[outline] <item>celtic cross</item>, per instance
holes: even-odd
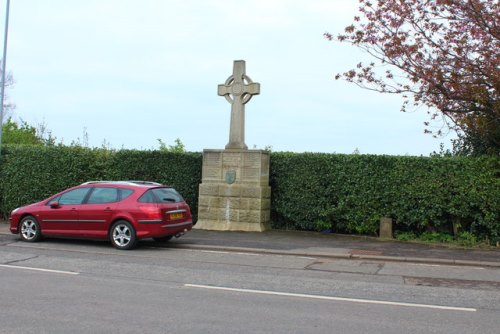
[[[250,101],[253,95],[258,95],[260,92],[260,83],[253,83],[251,79],[245,74],[245,61],[239,60],[234,62],[233,73],[222,85],[218,85],[218,96],[224,96],[231,105],[231,113],[230,130],[229,143],[224,147],[227,149],[247,149],[247,146],[244,141],[245,137],[245,104]]]

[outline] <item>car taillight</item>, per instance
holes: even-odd
[[[148,219],[161,219],[161,210],[160,210],[155,206],[144,206],[140,208],[141,210],[145,215]]]

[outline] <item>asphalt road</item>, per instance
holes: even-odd
[[[35,244],[19,242],[16,236],[0,235],[0,333],[289,333],[497,333],[500,326],[500,270],[495,268],[467,267],[335,259],[180,249],[166,247],[145,241],[139,249],[132,251],[117,251],[106,242],[50,240]]]

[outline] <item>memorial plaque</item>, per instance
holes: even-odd
[[[221,177],[221,169],[218,167],[204,167],[203,170],[203,179],[220,179]]]
[[[221,153],[219,152],[206,152],[208,153],[204,153],[204,158],[203,160],[204,166],[212,166],[216,167],[220,166],[221,158]]]
[[[217,184],[202,184],[204,183],[200,184],[199,191],[200,196],[218,196],[219,192],[219,185]]]
[[[226,153],[224,154],[223,155],[223,166],[240,166],[241,164],[241,154],[235,153]]]
[[[261,163],[261,154],[259,153],[249,153],[245,155],[245,157],[244,166],[259,167],[260,167]]]
[[[245,180],[250,180],[258,182],[260,177],[260,170],[261,169],[257,168],[244,167],[242,170],[242,178]]]

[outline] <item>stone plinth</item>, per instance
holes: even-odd
[[[380,219],[380,230],[379,237],[383,239],[392,239],[392,224],[393,226],[392,218],[391,218],[384,217]]]
[[[193,228],[211,230],[252,231],[263,231],[270,228],[270,205],[271,189],[269,185],[269,152],[260,150],[233,150],[204,150],[203,155],[202,183],[199,187],[198,221]]]

